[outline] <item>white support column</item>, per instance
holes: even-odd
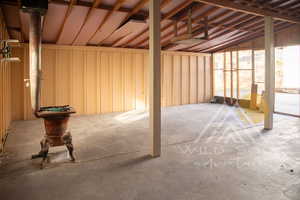
[[[267,130],[271,130],[273,127],[273,115],[274,111],[275,91],[275,58],[274,37],[274,28],[273,21],[272,17],[268,16],[265,16],[265,78],[264,111],[264,128]]]
[[[151,140],[151,149],[152,147],[151,155],[154,157],[159,157],[161,153],[161,81],[160,83],[161,77],[160,71],[161,65],[161,56],[160,33],[160,1],[156,0],[150,0],[149,4],[150,20],[150,37],[149,48],[150,54],[149,59],[150,57],[149,74],[149,106],[150,116],[149,116]]]

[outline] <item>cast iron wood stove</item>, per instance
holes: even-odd
[[[46,13],[48,9],[48,0],[41,0],[37,1],[33,0],[21,0],[21,5],[20,9],[24,12],[28,13],[30,18],[29,23],[29,62],[30,66],[29,70],[30,74],[30,88],[31,104],[34,115],[38,118],[43,118],[46,132],[45,136],[41,142],[41,151],[37,154],[32,156],[32,159],[42,157],[41,168],[43,168],[48,156],[49,147],[52,147],[66,145],[70,155],[72,161],[76,161],[73,154],[73,149],[72,138],[71,133],[67,131],[68,123],[69,118],[71,114],[75,113],[75,111],[72,107],[68,106],[63,106],[41,107],[40,103],[41,95],[42,73],[41,55],[42,25],[43,21],[43,17]]]
[[[41,147],[41,151],[37,154],[32,156],[32,159],[38,158],[42,157],[41,168],[43,168],[48,156],[49,148],[52,147],[63,146],[65,145],[68,149],[71,161],[75,161],[75,158],[73,154],[74,146],[73,148],[71,132],[68,131],[68,122],[71,114],[77,113],[72,107],[68,106],[55,106],[53,107],[41,107],[39,112],[36,113],[39,118],[43,118],[44,122],[45,130],[45,134],[44,138],[40,142]]]

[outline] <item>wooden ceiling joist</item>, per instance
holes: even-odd
[[[205,41],[198,44],[194,45],[188,49],[198,50],[197,48],[199,45],[199,48],[206,43],[223,36],[223,35],[228,34],[234,31],[229,31],[222,29],[224,28],[220,28],[212,34],[210,35],[210,39],[209,41]],[[256,19],[253,19],[256,16],[252,16],[252,21],[248,21],[247,23],[243,23],[243,20],[242,20],[235,18],[236,19],[235,22],[232,23],[231,26],[237,26],[241,24],[242,21],[243,25],[239,26],[239,28],[244,28],[248,26],[248,24],[253,22],[254,21],[256,21]],[[224,21],[228,20],[226,19],[222,20]]]
[[[288,1],[286,0],[280,0],[274,3],[269,3],[267,2],[264,4],[268,5],[265,7],[269,8],[272,8],[280,6]]]
[[[264,23],[262,23],[261,26],[258,27],[252,30],[256,31],[253,33],[241,33],[237,34],[225,41],[220,42],[208,48],[200,48],[196,50],[201,51],[206,51],[217,48],[221,46],[223,46],[230,43],[231,42],[241,40],[243,40],[243,38],[251,37],[255,36],[259,37],[256,35],[263,34],[264,32]],[[275,28],[281,25],[287,24],[289,23],[283,22],[278,21],[274,23],[274,26]]]
[[[140,0],[132,10],[132,11],[128,13],[124,20],[123,20],[121,24],[122,24],[126,21],[133,15],[143,8],[149,1],[150,0]],[[112,43],[112,46],[116,46],[114,45],[119,42],[119,41],[124,38],[120,38],[118,39]],[[112,35],[114,32],[111,34]]]
[[[295,6],[299,5],[300,3],[299,1],[287,0],[281,0],[273,3],[270,1],[258,2],[251,5],[258,7],[262,9],[266,9],[279,13],[283,15],[294,17],[297,17],[297,11],[291,11],[290,9],[294,7]],[[246,0],[242,0],[242,2],[249,2]]]
[[[84,20],[84,21],[80,27],[80,28],[75,37],[72,43],[72,45],[73,45],[75,41],[76,41],[82,30],[85,25],[90,17],[93,10],[97,8],[98,8],[98,7],[101,3],[102,0],[94,0],[92,7],[90,8]]]
[[[220,9],[216,7],[214,7],[210,9],[202,14],[198,16],[193,19],[192,18],[192,23],[199,22],[199,21],[204,19],[206,17],[218,11]],[[192,28],[192,32],[194,32],[198,30],[199,29],[204,27],[204,24],[201,24],[197,26]],[[178,31],[182,30],[187,28],[187,24],[184,24],[178,28]],[[162,47],[169,45],[171,42],[171,40],[167,40],[169,41],[166,41],[162,43]],[[162,41],[166,38],[168,38],[172,33],[173,35],[173,31],[170,32],[163,37],[162,36]],[[179,36],[182,35],[184,34],[180,34]],[[210,23],[209,21],[208,23]]]
[[[102,3],[97,7],[97,8],[109,11],[112,11],[114,9],[114,5],[109,5]],[[81,1],[77,1],[77,3],[76,5],[84,7],[88,7],[89,8],[93,6],[93,2]],[[64,0],[51,0],[51,3],[55,4],[68,5],[70,4],[66,1]],[[122,7],[122,6],[118,9],[120,12],[124,12],[128,13],[132,11],[133,10],[127,7]],[[145,12],[141,12],[141,11],[137,14],[142,15],[146,15],[149,13]]]
[[[135,14],[143,8],[149,1],[150,0],[140,0],[137,4],[132,10],[132,11],[128,13],[124,21],[125,21],[131,17],[131,16]]]
[[[223,14],[221,14],[215,17],[211,20],[210,20],[208,24],[212,25],[214,23],[219,25],[221,25],[216,27],[219,27],[218,31],[214,32],[209,34],[209,37],[213,37],[215,33],[220,31],[224,31],[224,27],[225,26],[227,26],[227,28],[225,28],[225,30],[232,30],[232,29],[236,30],[235,27],[236,24],[235,25],[229,24],[231,25],[225,25],[223,24],[229,23],[233,21],[236,22],[234,23],[239,23],[235,21],[237,20],[235,19],[239,18],[239,22],[242,21],[237,13],[235,13],[227,17],[219,22],[216,23],[215,21],[217,21],[223,17]],[[202,31],[198,32],[196,31],[193,36],[195,37],[200,35],[204,33],[203,29]],[[189,46],[188,48],[191,48],[199,45],[199,43]],[[249,19],[249,16],[246,17]],[[204,42],[199,42],[202,43]],[[209,28],[211,28],[210,26]],[[213,28],[215,28],[214,26]]]
[[[160,9],[163,9],[167,4],[171,2],[171,0],[163,0],[165,1],[161,2]],[[143,1],[142,1],[136,5],[137,6],[133,9],[134,11],[136,7],[137,8],[141,9],[142,7],[141,8],[140,4],[144,3],[143,6],[146,6],[144,5],[150,1],[148,0],[147,2]],[[135,40],[137,38],[135,37],[131,39],[124,44],[123,45],[122,47],[124,47],[129,43]],[[142,31],[139,35],[139,36],[144,34],[145,33],[150,29],[148,28],[146,28],[146,29]],[[120,40],[115,40],[117,41],[113,42],[112,46],[113,46]],[[165,15],[164,17],[166,17]]]
[[[68,6],[67,12],[66,13],[62,24],[60,28],[58,36],[56,40],[56,43],[58,43],[60,39],[60,38],[62,35],[63,29],[64,31],[65,24],[67,20],[71,13],[74,6],[75,4],[76,6],[77,0],[70,0],[70,2]]]
[[[20,23],[20,31],[19,38],[17,38],[20,42],[24,42],[25,38],[24,40],[25,36],[24,38],[24,32],[21,18],[20,11],[18,13],[18,19]],[[17,1],[17,6],[19,6],[21,2],[20,1],[20,0]]]
[[[199,2],[215,6],[223,8],[230,9],[236,11],[242,12],[254,15],[263,16],[270,16],[274,18],[279,20],[288,22],[293,23],[300,24],[300,19],[298,18],[288,16],[280,14],[279,13],[250,6],[246,6],[238,3],[234,3],[233,1],[227,0],[194,0],[195,2]]]
[[[160,9],[162,9],[166,7],[171,1],[172,3],[172,0],[163,0],[160,5]]]
[[[193,0],[187,0],[185,1],[178,6],[173,9],[166,14],[162,17],[162,20],[164,20],[168,19],[172,17],[180,11],[188,6],[192,3],[193,3]],[[126,45],[125,45],[121,47],[125,47],[132,42],[138,38],[140,38],[138,37],[136,38],[132,38],[131,40],[127,41]],[[141,36],[149,31],[149,27],[147,28],[142,32],[141,32],[139,36]],[[141,41],[140,43],[133,45],[136,47],[141,43],[142,45]],[[149,39],[149,37],[147,37],[143,42]],[[163,28],[161,29],[168,29],[165,27]],[[172,24],[169,25],[172,26]]]
[[[264,36],[264,28],[260,29],[257,33],[253,34],[247,34],[234,38],[231,39],[215,46],[207,48],[208,49],[199,50],[202,52],[215,52],[220,51],[222,50],[238,44],[241,43],[246,42],[253,39]],[[282,22],[275,25],[275,32],[277,32],[285,28],[292,26],[294,24],[284,23],[286,22]]]
[[[138,47],[142,45],[143,47],[147,47],[148,45],[147,41],[149,41],[149,37],[146,37],[146,38],[135,45],[135,47]],[[168,32],[168,33],[161,37],[162,44],[162,48],[164,45],[163,40],[164,40],[170,36],[172,34],[174,34],[174,31],[172,30]],[[161,33],[162,33],[166,30],[175,25],[172,23],[169,24],[161,29]],[[193,23],[197,22],[202,19],[204,15],[201,15],[201,17],[197,17],[197,19],[192,20],[192,24]],[[186,24],[182,24],[182,25],[178,27],[178,31],[180,31],[186,27]],[[183,15],[177,20],[187,20],[187,15]],[[193,11],[196,12],[206,6],[207,5],[202,5],[202,6],[195,8],[197,9]],[[197,27],[193,27],[193,31],[203,26],[202,24],[200,25],[195,26]],[[212,11],[211,9],[210,11]]]
[[[300,24],[300,1],[296,0],[193,0],[179,0],[174,3],[174,0],[160,0],[161,18],[161,42],[162,48],[167,49],[198,52],[199,51],[214,51],[237,42],[246,38],[255,37],[262,30],[264,25],[262,16],[270,16],[274,18],[276,26],[285,27],[294,24]],[[116,0],[112,1],[102,0],[91,0],[87,1],[79,0],[50,0],[51,10],[48,17],[54,19],[58,11],[52,10],[55,8],[61,12],[59,17],[61,21],[54,31],[52,42],[58,44],[66,43],[74,45],[78,44],[95,45],[99,45],[104,44],[110,47],[147,48],[149,38],[148,34],[149,28],[147,24],[143,24],[138,30],[134,30],[127,34],[113,34],[129,21],[131,18],[146,21],[149,15],[148,11],[144,9],[149,0],[136,0],[134,6],[125,5],[128,0]],[[177,23],[177,36],[181,35],[187,31],[188,8],[192,8],[192,34],[193,38],[202,37],[205,32],[209,31],[209,36],[207,40],[192,44],[180,45],[171,42],[175,34],[173,27]],[[18,30],[24,33],[25,41],[29,39],[25,31],[27,24],[25,19],[19,19],[19,23],[11,23],[11,27],[15,27],[17,29],[8,29],[12,37],[17,38]],[[81,10],[85,10],[86,15],[81,14],[80,24],[76,26],[76,33],[72,32],[72,40],[67,42],[66,36],[66,28],[78,21],[72,18]],[[6,4],[7,8],[6,12],[10,12],[14,9],[18,10],[18,1],[14,4],[7,0],[3,0],[0,5]],[[49,23],[45,23],[47,30],[54,28],[53,19],[46,19]],[[94,17],[98,11],[105,15],[98,21]],[[112,22],[115,15],[120,15],[119,20]],[[46,41],[51,41],[47,38],[52,36],[48,33],[44,35]],[[106,27],[110,22],[115,23],[113,28]],[[86,27],[93,24],[98,24],[92,29]],[[101,35],[103,30],[105,35]]]
[[[96,30],[92,35],[88,41],[88,44],[92,39],[102,27],[107,21],[111,16],[114,13],[112,12],[118,11],[123,4],[126,0],[118,0],[114,6],[113,5],[113,9],[108,12],[105,16],[103,20]],[[103,41],[98,42],[100,43]]]
[[[185,1],[177,7],[169,12],[164,16],[164,19],[168,19],[172,17],[178,13],[180,11],[190,5],[193,1],[194,0],[188,0],[186,1]]]

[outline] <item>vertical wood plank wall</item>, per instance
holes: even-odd
[[[8,129],[8,128],[12,118],[11,111],[11,83],[10,78],[11,70],[10,65],[11,67],[11,63],[7,62],[0,62],[0,151],[1,153]],[[3,17],[1,7],[0,9],[0,40],[8,39],[9,38]],[[1,56],[0,56],[1,59],[3,57]]]
[[[78,114],[96,114],[114,112],[121,112],[136,109],[147,109],[148,103],[148,51],[143,50],[85,47],[78,47],[47,45],[43,45],[42,56],[43,79],[42,88],[42,106],[61,105],[70,105],[74,106]],[[204,54],[173,52],[162,52],[162,106],[168,106],[199,103],[210,101],[211,95],[210,54]],[[13,83],[16,87],[13,92],[13,97],[17,102],[13,103],[19,106],[13,106],[14,119],[32,119],[29,94],[29,88],[24,87],[23,79],[28,79],[28,46],[24,44],[24,47],[15,50],[14,54],[24,58],[20,66],[13,66],[14,75]],[[19,77],[23,74],[23,78]]]

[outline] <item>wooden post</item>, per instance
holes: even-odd
[[[252,41],[251,56],[251,61],[252,77],[251,92],[250,109],[251,109],[255,110],[257,107],[257,96],[258,86],[259,85],[255,84],[256,79],[255,81],[255,58],[254,45]]]
[[[231,80],[230,90],[231,104],[233,101],[233,95],[234,91],[232,90],[234,90],[233,79],[233,65],[232,56],[233,58],[232,54],[232,50],[230,50],[230,82]]]
[[[252,84],[255,84],[255,80],[256,82],[255,77],[255,53],[253,48],[253,44],[252,43],[251,58],[251,62],[252,76]]]
[[[224,78],[223,76],[224,86],[224,100],[225,100],[227,96],[227,93],[226,88],[227,90],[226,83],[226,69],[227,71],[226,66],[226,52],[223,53],[224,58],[223,56],[224,62],[223,70],[223,74]]]
[[[264,128],[270,131],[273,127],[273,117],[274,107],[275,93],[274,95],[275,87],[275,59],[274,38],[274,28],[273,21],[272,17],[268,16],[265,16],[265,84],[264,105]]]
[[[214,71],[215,71],[214,68],[214,59],[213,55],[215,54],[212,53],[210,58],[211,60],[210,62],[211,76],[210,80],[211,84],[211,92],[210,99],[213,99],[215,92],[215,84],[214,86],[215,82],[215,80],[214,76],[215,78]]]
[[[149,49],[150,53],[149,74],[149,112],[150,110],[149,116],[151,139],[151,146],[152,150],[151,154],[154,158],[160,156],[161,152],[161,81],[160,69],[161,67],[161,59],[160,30],[160,1],[154,0],[150,0],[149,8],[150,16],[150,36]]]
[[[239,78],[239,47],[237,47],[236,54],[236,65],[237,75],[236,73],[237,79],[237,102],[238,102],[240,97],[240,93]]]

